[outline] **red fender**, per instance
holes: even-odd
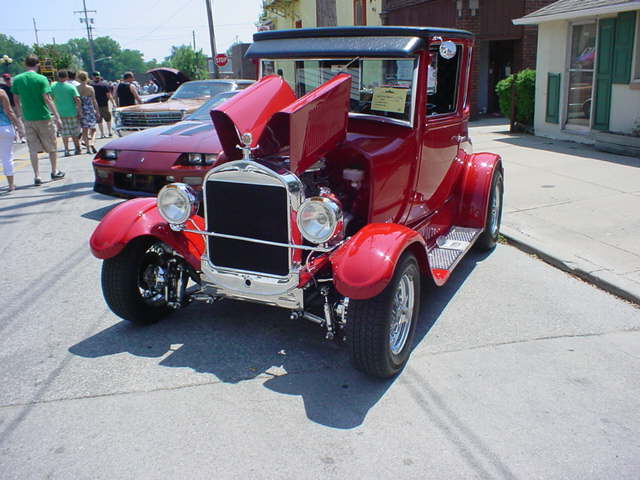
[[[107,259],[118,255],[130,241],[141,236],[154,236],[171,247],[184,257],[195,269],[200,270],[200,261],[205,246],[203,238],[197,234],[173,231],[157,210],[155,198],[138,198],[124,202],[109,212],[95,229],[90,239],[90,247],[94,256],[101,259]],[[200,230],[204,230],[204,220],[195,214],[192,218]]]
[[[385,288],[392,278],[398,260],[404,251],[414,245],[418,251],[425,252],[425,242],[422,236],[416,231],[401,225],[389,223],[374,223],[365,226],[344,244],[334,251],[330,256],[335,286],[339,293],[345,296],[356,299],[367,299],[378,295]],[[424,269],[425,254],[418,254],[418,261]]]
[[[493,174],[496,169],[502,170],[502,161],[500,156],[492,153],[478,153],[467,156],[465,170],[462,180],[462,199],[457,224],[461,226],[475,228],[484,228],[486,219],[489,195]]]

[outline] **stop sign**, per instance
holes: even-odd
[[[228,58],[226,54],[217,54],[215,57],[215,62],[217,66],[221,67],[227,64],[228,62]]]

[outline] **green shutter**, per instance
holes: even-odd
[[[599,130],[609,130],[609,124],[612,83],[613,57],[613,48],[615,33],[616,19],[612,18],[599,20],[599,29],[597,53],[596,84],[594,95],[595,97],[595,107],[593,124],[593,128]]]
[[[634,41],[636,14],[635,10],[619,14],[616,20],[615,31],[615,40],[613,50],[613,83],[620,84],[629,84],[631,75],[631,70]]]
[[[546,120],[549,123],[559,123],[560,92],[561,80],[561,74],[557,73],[548,73],[547,90]]]

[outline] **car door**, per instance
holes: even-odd
[[[425,114],[421,120],[423,124],[418,176],[410,216],[407,223],[416,225],[439,209],[447,202],[462,171],[462,164],[458,154],[461,142],[467,136],[467,115],[464,108],[467,77],[463,73],[466,69],[468,59],[464,58],[465,47],[461,44],[456,44],[455,55],[447,60],[439,53],[440,42],[432,44],[429,52],[430,62],[427,81],[427,89]]]

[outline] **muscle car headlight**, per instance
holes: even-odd
[[[328,242],[341,234],[343,223],[341,210],[337,203],[330,199],[325,197],[312,197],[303,202],[298,211],[297,218],[297,225],[304,238],[313,243],[319,244]]]
[[[117,150],[107,149],[103,149],[100,155],[100,158],[107,160],[116,160],[118,157],[118,152]]]
[[[215,162],[217,158],[217,154],[191,153],[186,154],[185,163],[188,165],[211,165]]]
[[[169,223],[180,225],[187,221],[191,216],[197,212],[198,206],[197,195],[190,186],[183,183],[172,183],[162,188],[158,194],[157,199],[157,204],[160,215]]]

